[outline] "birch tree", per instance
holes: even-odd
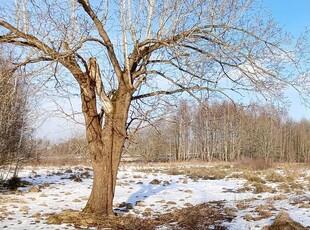
[[[149,105],[160,106],[161,98],[184,93],[198,100],[202,92],[210,96],[224,96],[232,99],[238,96],[256,95],[259,99],[278,98],[286,87],[291,86],[302,92],[309,83],[306,78],[305,70],[301,68],[307,64],[303,37],[294,45],[290,39],[255,1],[247,0],[166,0],[162,1],[108,0],[99,1],[85,0],[41,0],[17,1],[9,0],[0,3],[0,43],[4,43],[17,47],[16,51],[22,51],[19,62],[14,64],[26,68],[49,68],[57,82],[71,78],[79,88],[78,92],[82,105],[81,109],[84,116],[87,141],[94,171],[94,178],[92,191],[86,206],[83,211],[100,215],[113,215],[112,203],[115,192],[116,178],[124,143],[128,136],[126,123],[131,110]],[[131,126],[138,123],[130,121]],[[136,113],[144,116],[142,111]]]
[[[12,60],[13,60],[9,50],[0,46],[0,150],[0,180],[4,175],[7,176],[12,170],[14,176],[17,176],[18,169],[22,161],[28,159],[30,155],[28,144],[31,138],[33,131],[29,125],[30,121],[30,111],[28,105],[30,101],[27,92],[27,87],[24,83],[23,79],[24,77],[20,71],[12,71],[11,64]]]

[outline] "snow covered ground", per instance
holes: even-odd
[[[284,193],[278,188],[279,184],[270,182],[266,183],[274,190],[270,192],[257,193],[242,190],[248,181],[242,178],[226,177],[222,179],[205,180],[201,179],[193,179],[185,175],[169,175],[165,173],[164,168],[153,169],[146,171],[147,165],[142,168],[138,166],[122,165],[119,171],[114,205],[118,212],[125,211],[130,214],[141,217],[150,217],[182,208],[210,201],[225,201],[224,211],[233,217],[232,221],[223,224],[229,229],[260,229],[264,226],[271,224],[277,214],[282,210],[286,211],[292,219],[300,223],[306,227],[310,227],[310,201],[309,182],[304,178],[298,178],[298,182],[303,182],[304,186],[301,190]],[[31,185],[21,188],[16,192],[0,192],[0,229],[76,229],[72,225],[46,225],[46,218],[48,213],[58,213],[67,209],[80,210],[85,206],[91,190],[92,180],[92,169],[82,166],[57,168],[53,167],[26,167],[20,173],[22,180],[29,181]],[[132,210],[121,207],[123,202],[132,204]],[[310,175],[310,171],[304,172],[304,176]]]

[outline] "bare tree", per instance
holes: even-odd
[[[17,176],[19,167],[22,162],[30,157],[30,150],[29,145],[32,137],[33,131],[30,125],[30,118],[29,116],[30,112],[28,104],[29,102],[27,92],[27,87],[24,81],[24,77],[21,72],[13,69],[11,64],[13,59],[9,49],[5,49],[5,47],[0,46],[0,121],[0,180],[5,174],[7,175],[13,171],[13,176]]]
[[[87,144],[85,138],[80,137],[80,135],[76,135],[69,139],[59,143],[52,144],[45,140],[37,140],[38,144],[36,157],[38,161],[42,164],[61,165],[74,165],[89,162],[88,157],[89,159],[89,154],[87,154]]]
[[[62,74],[52,75],[59,83],[68,75],[72,76],[79,88],[89,150],[94,170],[94,180],[91,194],[84,211],[104,215],[113,215],[112,205],[115,189],[116,177],[123,147],[127,137],[126,126],[129,111],[133,108],[133,102],[143,104],[160,105],[162,96],[174,95],[184,92],[198,100],[200,91],[204,91],[210,96],[225,96],[231,98],[233,93],[244,95],[248,92],[254,92],[259,98],[278,97],[288,84],[301,91],[308,83],[300,66],[306,50],[301,46],[303,41],[299,39],[294,50],[287,50],[283,48],[291,42],[254,0],[196,0],[182,1],[178,0],[152,1],[135,1],[131,0],[103,1],[77,0],[77,2],[58,0],[23,1],[17,8],[13,1],[6,1],[0,5],[0,43],[11,44],[23,51],[16,66],[35,66],[39,68],[49,63],[53,73],[62,68]],[[158,103],[154,103],[151,98],[155,98]]]
[[[135,136],[135,143],[137,144],[132,144],[131,148],[131,152],[135,152],[135,156],[139,156],[144,162],[148,162],[165,161],[169,160],[169,152],[168,133],[164,132],[167,130],[165,128],[161,128],[160,131],[156,128],[154,126],[150,126],[146,128],[139,130],[139,131]],[[162,127],[164,125],[157,125]]]

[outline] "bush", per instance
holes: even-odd
[[[278,173],[272,170],[273,171],[268,171],[266,175],[266,180],[273,182],[285,182],[285,177]]]
[[[259,176],[255,174],[252,172],[244,172],[242,175],[244,179],[248,180],[250,182],[262,183],[266,183],[265,180],[264,180]]]
[[[196,179],[200,178],[206,180],[218,180],[223,179],[227,176],[227,172],[224,170],[218,168],[212,167],[213,168],[198,167],[194,167],[192,168],[188,168],[185,173],[187,175],[191,178],[194,179]]]
[[[255,194],[268,192],[272,192],[272,189],[269,187],[261,183],[257,182],[253,184],[254,190],[254,192]]]
[[[273,164],[271,160],[267,160],[260,158],[247,158],[249,159],[245,159],[238,163],[237,166],[238,168],[242,168],[251,169],[257,171],[262,170],[266,170],[272,168],[273,168]]]

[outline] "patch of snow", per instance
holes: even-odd
[[[114,202],[117,208],[122,202],[131,203],[134,208],[128,212],[137,216],[142,217],[146,209],[149,210],[152,216],[170,212],[174,209],[187,207],[189,204],[194,205],[206,202],[215,201],[224,201],[227,207],[236,208],[238,202],[243,202],[248,205],[243,209],[237,210],[237,215],[231,222],[223,224],[229,229],[261,229],[263,226],[271,224],[277,213],[282,210],[286,210],[293,219],[305,226],[310,226],[310,212],[309,208],[303,208],[293,202],[309,202],[310,195],[309,191],[302,195],[290,194],[286,194],[288,199],[277,200],[267,199],[278,194],[270,193],[254,194],[251,192],[236,192],[245,185],[246,180],[242,179],[202,180],[195,181],[184,175],[169,175],[162,173],[156,171],[154,166],[154,173],[149,173],[139,172],[137,167],[128,166],[121,167],[119,172]],[[87,199],[90,194],[92,185],[92,178],[81,178],[83,182],[76,182],[69,179],[71,174],[82,175],[83,172],[88,171],[92,176],[92,171],[81,166],[71,169],[73,173],[65,172],[69,168],[37,167],[28,167],[23,169],[20,174],[22,179],[32,183],[34,185],[18,189],[21,191],[14,194],[1,194],[0,213],[0,229],[75,229],[74,226],[64,225],[47,225],[44,218],[47,213],[57,213],[67,209],[81,210],[86,205]],[[244,219],[245,215],[250,213],[253,217],[256,217],[255,208],[269,203],[274,209],[269,211],[273,216],[258,220],[248,221]],[[40,188],[39,192],[27,192],[33,186]],[[160,184],[149,184],[154,179],[160,180]],[[268,183],[268,185],[276,189],[277,183]],[[159,226],[158,229],[164,229]],[[1,222],[1,217],[4,218]]]

